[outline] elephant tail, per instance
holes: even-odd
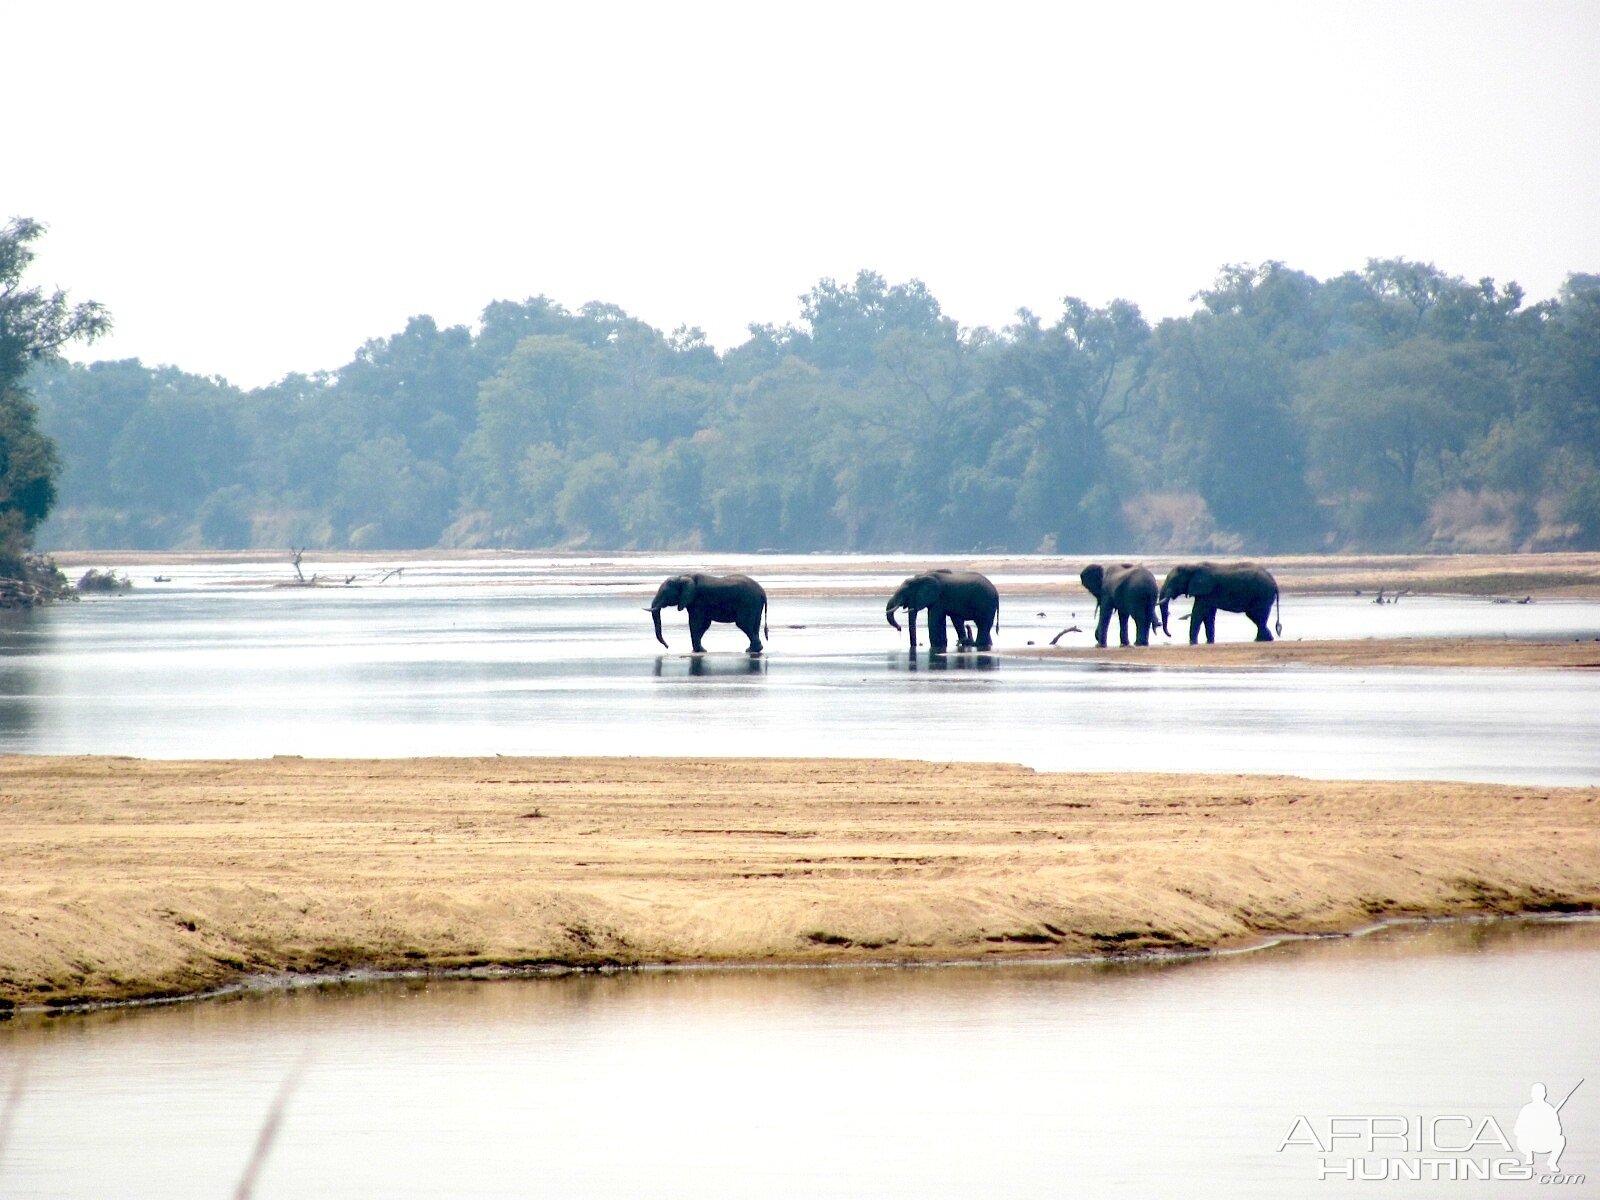
[[[1000,631],[999,613],[1000,607],[999,600],[997,596],[993,629],[994,634]]]
[[[1276,611],[1274,632],[1280,636],[1282,631],[1281,620],[1281,591],[1275,588],[1274,597],[1274,607]]]
[[[768,602],[766,596],[763,594],[762,615],[763,638],[770,640],[770,631],[767,624],[768,618]]]

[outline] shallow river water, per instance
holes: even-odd
[[[758,574],[771,590],[769,653],[752,659],[732,626],[713,626],[704,656],[690,656],[683,614],[664,613],[669,650],[661,652],[642,609],[660,578],[695,564],[665,556],[589,563],[534,559],[490,563],[418,563],[384,585],[369,564],[323,565],[326,575],[358,574],[367,586],[297,589],[267,586],[290,572],[280,563],[141,568],[134,594],[55,608],[0,631],[0,751],[192,757],[604,754],[859,756],[1014,761],[1039,768],[1284,773],[1328,777],[1438,778],[1575,784],[1600,782],[1600,672],[1271,669],[1181,670],[1031,659],[1014,653],[1076,624],[1061,645],[1090,645],[1094,611],[1072,575],[996,577],[1003,599],[996,654],[913,655],[883,619],[882,603],[907,568],[873,572],[854,560],[772,559],[723,563]],[[1430,636],[1600,638],[1600,603],[1495,604],[1486,600],[1413,597],[1380,608],[1365,597],[1289,597],[1284,638]],[[1254,632],[1243,616],[1221,614],[1218,637],[1244,641]]]

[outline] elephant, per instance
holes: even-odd
[[[1200,630],[1204,627],[1207,643],[1215,643],[1214,624],[1217,609],[1245,613],[1257,627],[1256,641],[1273,641],[1273,636],[1267,627],[1267,621],[1279,599],[1279,587],[1270,572],[1253,562],[1226,564],[1202,562],[1177,565],[1167,575],[1158,594],[1165,624],[1166,607],[1172,598],[1187,594],[1194,598],[1190,620],[1190,644],[1197,644]],[[1281,604],[1275,630],[1281,635]]]
[[[713,622],[734,623],[749,639],[749,654],[760,654],[763,649],[760,633],[771,634],[764,626],[768,598],[760,584],[743,574],[723,576],[694,573],[667,578],[659,587],[652,602],[645,610],[652,614],[656,638],[663,647],[667,646],[661,627],[661,610],[669,605],[681,609],[687,609],[692,648],[695,653],[704,653],[702,638]]]
[[[1119,620],[1120,645],[1129,646],[1128,625],[1130,617],[1134,621],[1137,645],[1148,646],[1151,626],[1157,624],[1157,603],[1158,587],[1154,575],[1144,567],[1129,563],[1107,566],[1095,563],[1084,568],[1080,575],[1081,583],[1097,600],[1096,646],[1106,647],[1110,621],[1114,612]],[[1165,610],[1159,623],[1163,633],[1167,633]]]
[[[999,594],[990,580],[978,573],[940,568],[907,578],[888,600],[885,611],[888,623],[898,631],[895,610],[903,608],[909,611],[909,645],[916,650],[916,613],[926,608],[929,650],[936,653],[944,653],[948,646],[946,620],[956,625],[958,646],[971,643],[981,650],[992,650],[991,631],[998,631]],[[968,620],[975,625],[970,639],[963,626]]]

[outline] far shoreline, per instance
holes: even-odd
[[[1087,596],[1075,578],[1088,562],[1140,561],[1158,573],[1179,562],[1203,560],[1231,561],[1249,558],[1271,569],[1285,594],[1460,595],[1515,599],[1600,599],[1600,552],[1493,553],[1444,555],[1414,554],[1317,554],[1256,556],[1210,552],[1164,551],[1135,555],[1125,553],[1032,555],[982,552],[911,552],[887,555],[869,553],[784,551],[749,553],[684,550],[653,550],[435,548],[387,551],[307,550],[301,567],[309,576],[320,564],[403,565],[434,561],[505,563],[533,560],[581,565],[599,560],[625,563],[670,557],[696,560],[710,568],[729,563],[747,571],[764,559],[783,560],[785,573],[807,575],[833,571],[837,558],[851,558],[853,570],[908,574],[930,566],[959,564],[970,569],[1014,576],[1049,576],[1065,594]],[[170,551],[70,549],[43,551],[65,569],[122,569],[129,566],[282,563],[285,580],[294,578],[288,548],[242,551]]]

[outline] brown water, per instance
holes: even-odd
[[[688,971],[499,982],[395,982],[265,993],[168,1008],[59,1018],[23,1017],[0,1027],[0,1094],[25,1071],[0,1169],[4,1197],[215,1197],[231,1195],[280,1086],[300,1072],[254,1194],[260,1197],[615,1197],[1502,1196],[1537,1182],[1354,1182],[1318,1173],[1352,1163],[1348,1145],[1332,1156],[1285,1142],[1301,1116],[1318,1129],[1333,1115],[1493,1118],[1509,1134],[1533,1082],[1545,1082],[1555,1100],[1588,1075],[1561,1114],[1569,1144],[1562,1167],[1600,1179],[1600,922],[1521,922],[1392,929],[1357,939],[1284,945],[1258,954],[1156,965],[1064,965],[1009,968]]]

